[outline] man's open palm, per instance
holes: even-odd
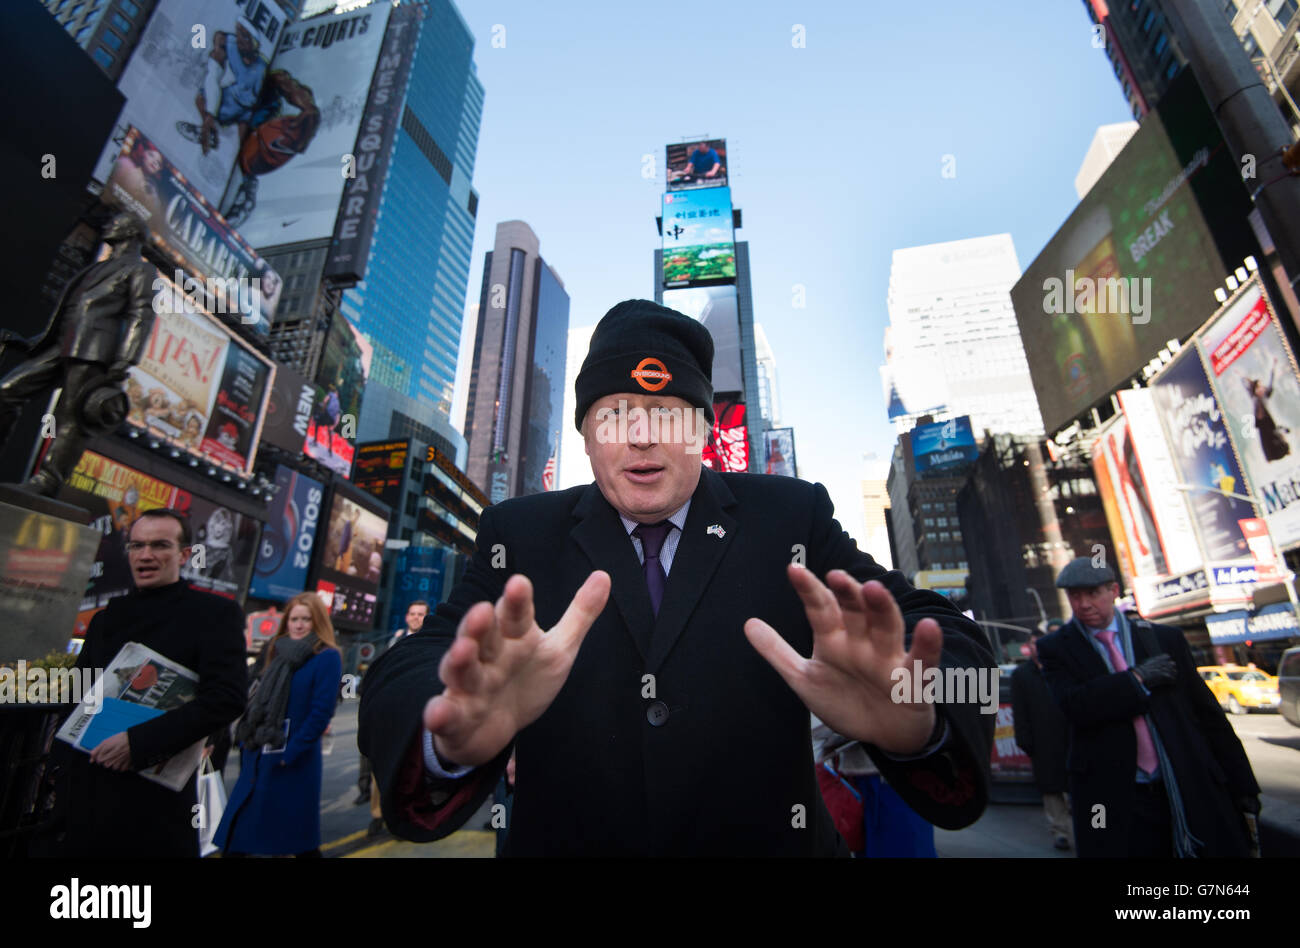
[[[873,580],[862,585],[842,569],[829,572],[826,587],[807,569],[793,564],[786,569],[791,583],[802,600],[813,634],[813,656],[805,660],[769,624],[752,617],[743,628],[752,646],[769,662],[812,712],[834,731],[895,754],[912,754],[923,748],[936,722],[933,704],[894,702],[895,681],[894,669],[903,667],[911,677],[914,660],[921,660],[923,669],[938,665],[942,648],[942,631],[935,620],[927,618],[915,624],[911,651],[904,649],[904,620],[897,604],[883,584]],[[913,682],[913,697],[919,692],[919,682]]]
[[[491,760],[504,749],[520,730],[535,721],[549,706],[566,681],[578,651],[590,627],[606,606],[611,578],[601,570],[589,576],[558,623],[546,632],[535,621],[532,583],[522,575],[511,576],[495,606],[485,601],[475,605],[462,617],[455,640],[442,659],[438,672],[446,689],[427,703],[422,720],[433,734],[437,752],[444,760],[463,766],[478,766]]]

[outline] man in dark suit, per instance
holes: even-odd
[[[1070,849],[1071,824],[1066,767],[1068,743],[1068,726],[1064,716],[1051,694],[1043,675],[1036,646],[1044,633],[1034,630],[1027,646],[1029,661],[1020,663],[1011,674],[1010,685],[1015,742],[1031,758],[1035,783],[1042,795],[1044,811],[1057,849]],[[1057,628],[1064,624],[1059,620],[1053,620]]]
[[[1241,743],[1196,669],[1186,640],[1178,629],[1158,626],[1140,618],[1130,620],[1113,605],[1120,589],[1109,566],[1094,566],[1086,556],[1070,562],[1058,577],[1057,586],[1066,589],[1074,615],[1069,623],[1037,644],[1045,677],[1070,725],[1069,775],[1077,850],[1079,857],[1245,857],[1251,851],[1253,822],[1259,811],[1259,788]]]
[[[712,340],[699,322],[645,300],[617,304],[598,324],[576,385],[578,427],[584,434],[596,484],[506,501],[483,512],[474,556],[460,584],[417,633],[380,658],[363,684],[358,741],[377,772],[385,821],[398,837],[433,841],[459,828],[488,797],[514,749],[518,774],[506,855],[847,855],[823,805],[814,775],[808,710],[846,737],[862,741],[885,778],[920,816],[949,829],[977,820],[987,802],[993,721],[974,700],[925,703],[918,680],[911,700],[896,700],[898,677],[940,667],[986,673],[995,667],[984,635],[943,597],[917,589],[861,552],[835,521],[822,486],[776,476],[714,473],[701,467],[700,451],[712,417]]]
[[[190,555],[189,521],[171,510],[154,509],[143,512],[132,525],[127,548],[136,590],[114,599],[91,620],[77,664],[79,668],[106,668],[126,642],[138,642],[199,675],[195,696],[187,703],[103,740],[88,754],[56,739],[49,756],[55,787],[55,816],[48,834],[33,841],[32,854],[77,858],[196,858],[199,854],[195,776],[178,792],[136,774],[162,762],[230,724],[244,710],[247,686],[242,612],[235,602],[191,588],[180,579],[180,564]]]
[[[120,213],[110,221],[102,236],[112,249],[111,256],[84,269],[65,288],[49,325],[37,340],[21,344],[36,353],[0,380],[0,447],[4,444],[24,405],[38,394],[62,386],[64,392],[54,414],[56,440],[28,486],[38,493],[53,495],[80,458],[82,444],[93,426],[82,406],[93,389],[123,382],[130,367],[138,362],[152,330],[155,268],[141,260],[141,253],[148,229],[132,214]],[[126,396],[118,394],[124,407]]]

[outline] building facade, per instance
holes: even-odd
[[[494,249],[485,255],[473,364],[470,372],[465,427],[469,450],[467,472],[488,494],[492,502],[545,490],[544,477],[549,460],[558,456],[562,429],[569,326],[569,297],[560,278],[540,255],[538,237],[524,221],[508,221],[498,224]]]

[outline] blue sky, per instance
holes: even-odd
[[[842,524],[856,537],[862,534],[861,484],[865,453],[888,459],[893,441],[879,382],[891,250],[895,248],[1010,232],[1023,271],[1077,204],[1073,180],[1097,126],[1131,118],[1103,50],[1093,48],[1090,20],[1079,0],[1013,0],[999,4],[960,2],[621,4],[458,1],[476,40],[475,58],[487,97],[473,180],[480,197],[469,287],[473,304],[497,221],[520,218],[532,226],[571,297],[571,326],[592,325],[620,299],[653,296],[652,252],[660,244],[654,221],[661,208],[664,144],[702,135],[727,138],[734,204],[745,212],[738,239],[749,241],[755,311],[777,359],[784,423],[794,427],[801,476],[827,484]],[[657,177],[642,177],[644,155],[653,155]],[[955,157],[955,178],[941,176],[945,154]],[[795,284],[805,287],[806,308],[793,307]],[[803,27],[805,47],[792,46],[796,24]]]

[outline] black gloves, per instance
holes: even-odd
[[[1142,682],[1148,689],[1172,683],[1177,678],[1177,668],[1173,659],[1164,653],[1146,659],[1133,668]]]

